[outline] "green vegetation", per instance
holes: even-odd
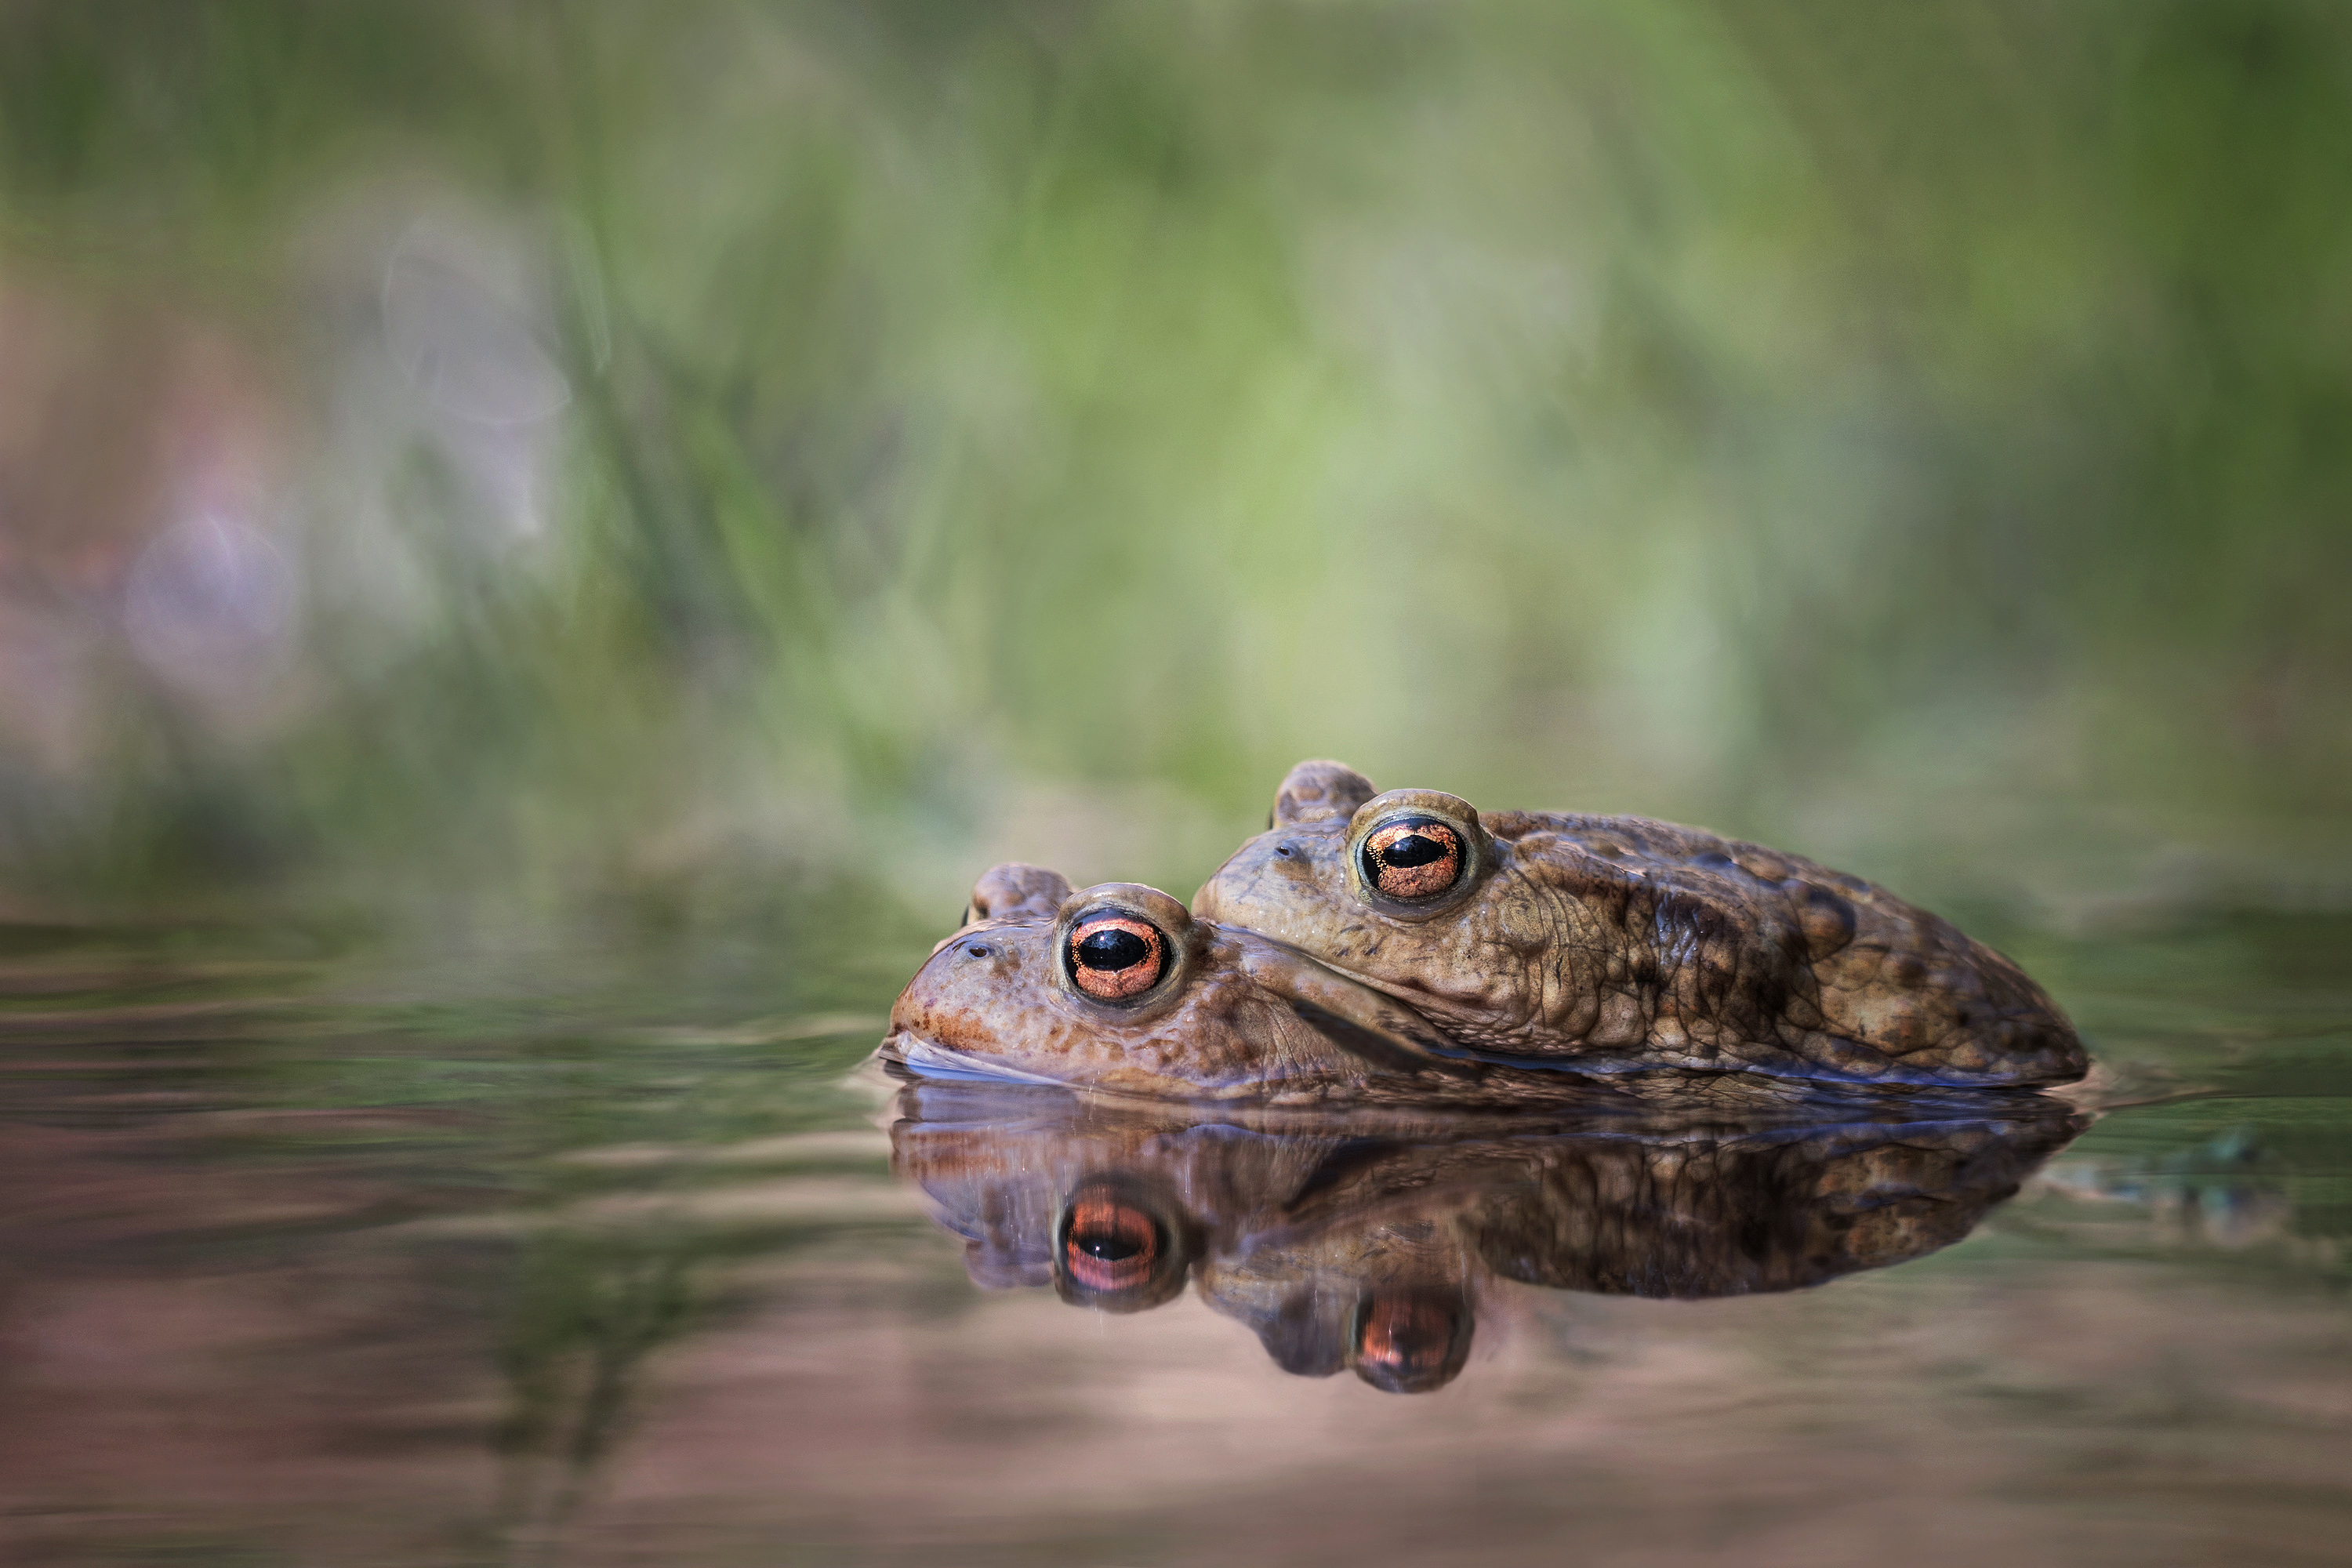
[[[2352,262],[2352,14],[2317,0],[1377,4],[17,4],[0,13],[0,290],[133,333],[111,373],[128,385],[159,316],[224,333],[266,372],[274,526],[303,576],[300,629],[265,695],[194,698],[128,657],[94,658],[79,746],[44,750],[0,717],[0,852],[27,898],[119,905],[268,889],[378,908],[460,889],[552,916],[618,905],[674,923],[754,908],[776,888],[845,877],[940,913],[988,856],[1013,852],[1190,889],[1304,753],[1510,805],[1585,806],[1697,819],[1951,892],[2212,890],[2204,860],[2150,862],[2167,844],[2211,851],[2263,891],[2343,889],[2352,668],[2352,317],[2341,282]],[[519,354],[543,353],[572,395],[552,419],[453,431],[400,403],[399,246],[421,226],[502,278]],[[58,602],[65,572],[19,550],[10,592]]]

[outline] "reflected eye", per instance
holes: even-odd
[[[1063,1245],[1063,1261],[1068,1279],[1090,1291],[1109,1294],[1130,1290],[1150,1281],[1165,1250],[1165,1240],[1156,1221],[1143,1209],[1108,1196],[1082,1194],[1072,1203]]]
[[[1374,1300],[1363,1315],[1358,1351],[1362,1359],[1402,1370],[1420,1370],[1440,1363],[1450,1346],[1454,1326],[1450,1315],[1432,1302],[1408,1298]]]
[[[1079,988],[1089,995],[1103,1000],[1119,1000],[1138,994],[1154,985],[1166,967],[1166,942],[1160,931],[1145,921],[1128,915],[1104,915],[1076,925],[1068,940],[1069,974]]]
[[[1454,828],[1435,820],[1421,819],[1393,823],[1369,835],[1360,852],[1365,880],[1386,897],[1410,901],[1430,899],[1451,889],[1460,875],[1463,860],[1461,839]]]
[[[1354,1334],[1358,1373],[1377,1386],[1397,1393],[1428,1392],[1451,1381],[1467,1352],[1466,1325],[1461,1303],[1419,1294],[1379,1295],[1361,1305]]]

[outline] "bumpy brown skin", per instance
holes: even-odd
[[[1803,1105],[1811,1088],[1800,1081],[1661,1070],[1611,1079],[1549,1069],[1555,1061],[1485,1062],[1449,1041],[1430,1021],[1390,996],[1261,934],[1198,919],[1165,892],[1131,884],[1110,884],[1073,893],[1056,873],[1009,864],[986,872],[973,889],[969,923],[940,944],[898,999],[880,1054],[919,1075],[1039,1081],[1122,1095],[1279,1107],[1450,1108],[1542,1107],[1620,1117],[1649,1114],[1660,1106],[1746,1118]],[[1148,921],[1166,935],[1170,966],[1164,981],[1131,999],[1107,1002],[1081,994],[1061,959],[1074,923],[1108,910]]]
[[[1431,912],[1375,907],[1349,866],[1359,837],[1396,803],[1341,763],[1303,763],[1284,781],[1270,829],[1244,844],[1193,900],[1197,917],[1262,931],[1406,1003],[1455,1042],[1491,1057],[1538,1058],[1593,1072],[1661,1067],[1890,1084],[2042,1087],[2081,1079],[2088,1063],[2073,1028],[2049,998],[2007,959],[1876,886],[1799,858],[1691,828],[1634,817],[1464,811],[1479,851],[1459,895]]]
[[[973,891],[972,912],[991,911],[940,944],[896,1002],[882,1054],[919,1073],[965,1072],[1153,1097],[1286,1104],[1358,1103],[1387,1097],[1518,1100],[1529,1090],[1482,1089],[1491,1073],[1476,1063],[1448,1060],[1435,1031],[1393,1001],[1260,935],[1195,920],[1169,894],[1126,883],[1072,892],[1057,874],[1011,865],[986,873]],[[1150,920],[1168,937],[1171,967],[1164,982],[1130,1002],[1106,1004],[1079,994],[1062,964],[1061,943],[1080,913],[1112,908]]]

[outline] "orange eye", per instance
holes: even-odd
[[[1383,826],[1367,837],[1361,851],[1362,871],[1367,881],[1384,896],[1412,902],[1432,898],[1452,888],[1461,873],[1463,859],[1461,839],[1454,828],[1431,819],[1411,819]]]
[[[1361,1304],[1354,1329],[1354,1359],[1359,1376],[1391,1393],[1427,1393],[1451,1381],[1466,1359],[1469,1328],[1463,1303],[1415,1292],[1376,1295]]]
[[[1145,992],[1158,981],[1166,967],[1166,942],[1160,932],[1150,923],[1133,916],[1107,914],[1084,921],[1072,929],[1068,941],[1069,973],[1074,982],[1088,995],[1104,1000],[1121,1000]]]
[[[1166,1247],[1160,1226],[1143,1208],[1101,1194],[1081,1194],[1073,1201],[1063,1242],[1063,1264],[1071,1281],[1097,1294],[1116,1294],[1132,1290],[1150,1280]]]

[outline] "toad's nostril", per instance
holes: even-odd
[[[969,956],[979,958],[989,956],[991,950],[987,945],[975,943],[967,946],[966,951]]]

